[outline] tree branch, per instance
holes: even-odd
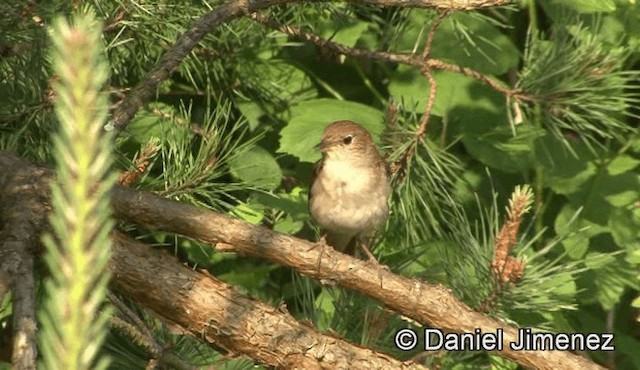
[[[478,328],[485,332],[495,332],[499,329],[504,329],[504,350],[495,354],[514,360],[523,366],[546,369],[601,368],[589,360],[567,352],[553,351],[512,351],[508,344],[517,341],[517,328],[506,325],[473,310],[458,300],[448,288],[400,276],[384,270],[380,270],[366,262],[328,248],[323,250],[310,242],[274,232],[261,226],[255,226],[228,216],[130,189],[116,188],[112,195],[114,214],[118,217],[149,228],[172,232],[214,245],[220,250],[239,252],[246,255],[260,257],[279,264],[289,266],[306,275],[324,282],[354,290],[379,300],[389,308],[424,325],[430,325],[449,332],[472,333]]]
[[[302,0],[232,0],[217,7],[206,14],[182,35],[178,39],[157,64],[137,86],[128,93],[124,101],[116,107],[106,128],[111,129],[122,130],[134,116],[139,109],[153,96],[161,82],[168,78],[175,70],[181,62],[202,39],[205,35],[221,25],[241,16],[277,5],[300,2]],[[388,7],[431,8],[446,10],[466,10],[504,5],[513,2],[510,0],[344,0],[348,3],[366,4],[375,6]],[[316,0],[316,2],[324,2],[330,0]]]
[[[367,262],[342,254],[330,248],[322,249],[312,243],[287,235],[277,233],[260,226],[255,226],[228,216],[167,199],[147,193],[116,187],[112,194],[112,204],[115,216],[149,228],[172,232],[215,245],[219,250],[234,251],[247,255],[261,257],[276,263],[292,267],[302,273],[326,283],[330,283],[354,290],[379,300],[389,308],[424,325],[429,325],[451,332],[462,332],[473,333],[477,328],[486,333],[504,329],[504,350],[495,354],[514,360],[524,366],[541,369],[602,369],[598,365],[585,358],[567,352],[555,351],[512,351],[508,344],[517,340],[517,328],[505,325],[494,319],[474,311],[458,300],[448,288],[396,275],[388,271],[380,270]],[[150,258],[159,258],[144,254],[140,263],[132,263],[126,258],[120,261],[121,267],[114,271],[114,281],[121,281],[126,274],[137,280],[131,288],[120,287],[134,299],[139,295],[144,296],[149,287],[171,283],[175,288],[193,286],[201,281],[169,274],[166,279],[157,279],[163,268],[171,269],[159,261],[144,279],[141,271],[152,265]],[[205,300],[206,306],[216,303],[208,300],[220,289],[236,293],[228,288],[202,283],[209,287],[201,290],[203,296],[194,296],[184,289],[179,289],[163,303],[163,312],[155,312],[169,321],[180,324],[185,317],[190,316],[200,300]],[[10,154],[0,152],[0,185],[10,170],[20,167],[27,171],[39,168]],[[234,347],[223,341],[233,333],[226,330],[215,334],[231,349],[252,350],[244,344]],[[161,302],[152,296],[148,308],[160,307]],[[40,228],[47,223],[37,218],[31,221]],[[40,187],[41,196],[48,194],[48,187]],[[179,301],[185,303],[185,307],[171,304]],[[208,316],[204,315],[199,319],[206,321]],[[51,175],[41,173],[43,179]],[[207,309],[215,310],[215,306]]]
[[[32,165],[25,167],[14,162],[12,166],[4,167],[5,175],[0,178],[2,193],[0,200],[0,219],[3,226],[0,248],[0,269],[3,273],[3,283],[11,287],[13,308],[13,331],[12,364],[14,369],[36,369],[37,346],[36,339],[36,326],[37,328],[35,299],[34,254],[39,243],[38,225],[46,224],[46,215],[49,207],[42,193],[43,188],[48,191],[47,170],[43,168]]]
[[[153,249],[116,232],[113,238],[113,251],[111,267],[113,275],[112,286],[131,298],[168,324],[180,328],[190,335],[223,348],[232,354],[245,354],[263,363],[282,368],[333,369],[349,364],[355,368],[370,368],[425,369],[421,366],[413,363],[404,363],[384,354],[349,343],[339,338],[323,334],[299,322],[288,313],[285,307],[276,308],[241,294],[237,289],[220,281],[207,273],[199,273],[184,265],[165,251]]]

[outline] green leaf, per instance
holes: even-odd
[[[623,260],[619,258],[615,258],[610,262],[595,272],[596,277],[594,282],[596,287],[595,297],[602,306],[604,310],[609,310],[619,303],[622,296],[627,288],[638,289],[638,282],[635,275],[636,271]]]
[[[483,74],[498,75],[506,73],[511,69],[517,67],[520,59],[520,53],[509,37],[494,25],[486,18],[476,13],[456,12],[444,20],[437,31],[432,45],[431,56],[464,67],[469,67]]]
[[[249,126],[252,131],[258,127],[260,123],[260,119],[265,113],[263,109],[261,108],[259,104],[251,102],[240,102],[236,104],[236,106],[247,120]]]
[[[472,122],[465,122],[460,125],[465,131],[462,140],[465,146],[473,156],[488,166],[510,173],[525,171],[533,167],[533,152],[535,140],[545,134],[544,130],[532,125],[527,125],[519,126],[514,137],[510,127],[506,126],[497,126],[492,122],[487,122],[474,125]]]
[[[518,369],[519,365],[517,363],[507,359],[505,359],[499,356],[495,355],[489,355],[489,359],[491,364],[491,369],[494,370],[514,370]]]
[[[346,46],[351,47],[355,46],[359,39],[367,30],[370,26],[368,22],[359,21],[355,18],[349,19],[347,24],[339,24],[333,20],[329,20],[318,25],[320,36]]]
[[[549,293],[556,296],[573,297],[575,296],[577,292],[577,288],[573,277],[570,273],[559,273],[554,275],[549,279],[542,282],[535,288],[542,292],[547,291],[552,293]]]
[[[273,190],[279,186],[282,178],[282,173],[280,167],[276,161],[268,151],[258,146],[252,148],[231,159],[230,164],[230,170],[232,175],[249,185],[251,185],[269,190]]]
[[[361,125],[370,131],[375,141],[379,143],[379,138],[384,128],[383,120],[384,116],[383,112],[365,105],[353,102],[322,98],[305,101],[291,108],[291,118],[287,126],[281,130],[280,147],[278,152],[291,154],[306,162],[314,162],[320,158],[320,154],[312,149],[319,143],[325,126],[335,121],[342,120],[351,120]]]
[[[621,247],[625,249],[630,253],[640,250],[640,209],[638,208],[631,209],[625,208],[619,208],[612,211],[608,221],[608,226],[615,242]]]
[[[295,220],[289,215],[281,218],[275,222],[273,229],[274,231],[286,234],[294,234],[301,230],[304,225],[304,222]]]
[[[213,249],[208,246],[206,246],[199,242],[187,239],[181,238],[179,244],[182,249],[187,255],[189,261],[193,263],[208,265],[212,262]]]
[[[561,243],[567,252],[569,257],[575,260],[582,258],[588,250],[590,238],[597,235],[608,231],[607,228],[592,222],[580,216],[576,215],[576,208],[568,203],[562,209],[555,220],[555,230],[558,235],[563,237]]]
[[[324,288],[317,297],[315,301],[315,306],[318,311],[316,323],[315,323],[319,330],[326,330],[331,328],[331,323],[335,314],[334,298],[328,289]]]
[[[576,144],[572,148],[576,155],[570,153],[568,149],[559,139],[552,135],[548,134],[544,137],[536,142],[536,157],[537,161],[544,169],[544,183],[559,194],[569,194],[574,193],[581,189],[585,184],[596,172],[596,167],[593,163],[588,161],[593,156],[584,145]]]
[[[305,221],[310,219],[307,207],[307,195],[305,190],[301,187],[295,187],[289,194],[285,193],[270,194],[264,193],[255,193],[253,196],[253,200],[267,207],[283,211],[290,215],[295,221]]]
[[[246,67],[252,69],[249,73],[259,76],[256,80],[260,85],[263,90],[268,92],[278,99],[288,104],[307,99],[317,96],[317,91],[310,77],[302,70],[282,60],[274,58],[270,58],[260,63],[256,63]]]
[[[632,170],[636,168],[640,164],[640,160],[634,158],[627,155],[619,155],[610,162],[607,167],[608,173],[611,175],[618,175]]]
[[[638,199],[638,191],[640,188],[640,179],[636,174],[629,172],[614,176],[609,174],[604,170],[600,170],[596,175],[591,178],[582,186],[578,192],[567,195],[572,204],[584,207],[583,216],[588,219],[601,225],[606,225],[611,211],[617,207],[629,205]]]
[[[616,5],[614,0],[552,0],[552,4],[567,7],[579,13],[611,12],[616,10]]]
[[[256,210],[254,207],[258,205],[254,205],[250,206],[244,203],[238,205],[231,210],[231,214],[244,220],[250,223],[255,225],[260,223],[264,219],[263,210]]]
[[[277,265],[273,264],[257,265],[244,262],[236,262],[236,269],[230,271],[219,275],[218,278],[230,284],[239,285],[252,291],[264,291],[264,287],[270,281],[269,277],[270,273],[278,267]]]
[[[445,117],[457,106],[461,106],[465,108],[480,108],[498,113],[501,108],[503,97],[474,79],[458,73],[444,71],[434,72],[434,78],[437,84],[438,88],[432,111],[432,114]],[[418,112],[424,111],[429,95],[429,84],[419,71],[409,66],[401,65],[392,74],[389,85],[389,92],[395,99],[404,101],[407,106],[415,106]],[[461,119],[475,121],[472,116],[456,115]],[[503,118],[498,122],[505,122]]]
[[[152,138],[164,138],[164,133],[168,131],[170,126],[175,124],[158,113],[153,113],[152,110],[160,111],[169,116],[174,115],[175,111],[173,107],[163,103],[150,103],[148,109],[140,110],[127,126],[126,132],[132,136],[134,140],[141,144],[145,144]]]

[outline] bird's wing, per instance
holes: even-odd
[[[310,204],[311,199],[313,195],[312,192],[312,187],[317,177],[323,166],[324,161],[320,158],[314,165],[309,184],[308,199],[308,203]]]

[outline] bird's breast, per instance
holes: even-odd
[[[341,160],[326,160],[310,189],[311,193],[310,210],[313,217],[320,226],[328,230],[349,235],[355,235],[372,229],[386,220],[388,213],[388,206],[387,202],[391,191],[386,173],[380,171],[380,167],[367,165],[361,166],[354,166],[352,162]]]

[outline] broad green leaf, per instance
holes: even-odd
[[[434,114],[445,117],[451,114],[450,112],[457,106],[480,108],[504,115],[504,96],[473,78],[457,73],[444,71],[434,73],[434,77],[438,88],[433,109]],[[473,117],[458,116],[453,118],[468,119]],[[425,91],[425,97],[428,97],[428,87]],[[506,122],[502,119],[495,124]],[[424,86],[429,86],[426,82]]]
[[[633,300],[631,305],[636,308],[640,308],[640,296],[637,297]],[[639,320],[640,322],[640,317],[638,318]]]
[[[571,204],[566,204],[555,219],[555,230],[558,235],[563,237],[561,243],[567,252],[569,257],[575,260],[582,258],[588,250],[590,237],[609,231],[607,228],[584,219],[581,215],[576,215],[576,210]]]
[[[347,24],[338,23],[333,20],[328,20],[327,22],[317,26],[320,30],[320,34],[323,38],[333,40],[331,41],[351,47],[355,46],[358,41],[365,31],[370,27],[369,23],[363,21],[359,21],[355,18],[350,19]]]
[[[460,74],[446,71],[434,72],[434,77],[438,88],[432,111],[432,114],[446,118],[455,107],[460,106],[467,108],[483,108],[497,113],[501,108],[503,97],[474,79]],[[402,100],[407,106],[416,107],[417,112],[423,112],[426,107],[430,91],[428,81],[414,68],[402,65],[392,74],[389,86],[389,93],[397,100]],[[459,114],[459,119],[469,119],[473,120],[473,116],[464,117]],[[505,122],[502,118],[499,122]]]
[[[272,194],[262,193],[257,193],[253,195],[253,199],[257,202],[267,207],[277,209],[286,212],[296,221],[305,221],[309,219],[309,215],[307,207],[307,195],[301,187],[295,187],[289,194],[285,193]]]
[[[319,330],[326,330],[331,327],[331,323],[335,314],[334,298],[328,289],[324,288],[316,298],[315,302],[315,306],[317,310],[317,319],[315,323]]]
[[[619,246],[625,249],[630,253],[640,249],[640,209],[636,208],[632,209],[621,207],[620,208],[613,210],[608,221],[608,226],[615,241]]]
[[[519,368],[519,365],[515,362],[496,355],[489,355],[489,360],[491,364],[491,369],[494,370],[515,370]]]
[[[582,145],[578,144],[572,147],[577,156],[569,152],[567,148],[559,139],[552,135],[548,134],[544,137],[536,142],[536,155],[537,163],[541,164],[544,169],[544,175],[543,179],[545,184],[559,194],[570,194],[578,191],[596,172],[596,167],[593,163],[588,161],[593,157]]]
[[[274,231],[286,234],[294,234],[301,230],[304,225],[304,222],[295,220],[289,215],[281,218],[276,221],[273,227]]]
[[[462,141],[469,152],[484,164],[510,173],[524,171],[530,168],[532,164],[533,145],[537,138],[544,134],[543,130],[530,125],[518,126],[515,137],[507,121],[503,96],[472,78],[451,72],[436,72],[434,77],[438,85],[438,89],[432,114],[444,117],[450,124],[452,133],[462,136]],[[422,112],[427,102],[429,91],[428,84],[418,72],[402,66],[393,75],[389,87],[390,93],[398,100],[402,99],[411,106],[415,105],[418,112]]]
[[[603,170],[599,170],[597,174],[590,178],[577,192],[567,195],[572,204],[584,207],[583,217],[602,225],[606,225],[611,211],[617,207],[629,205],[637,199],[640,188],[640,177],[634,173],[628,172],[613,176]]]
[[[231,212],[234,216],[238,217],[250,223],[255,225],[261,223],[264,217],[262,210],[257,210],[250,206],[246,204],[242,203],[233,208]]]
[[[187,255],[189,261],[194,263],[207,265],[212,262],[213,249],[208,246],[206,246],[199,242],[187,239],[180,238],[180,246]]]
[[[527,125],[519,126],[514,137],[511,129],[507,126],[496,126],[492,121],[478,122],[473,122],[469,121],[461,123],[461,127],[465,130],[462,139],[465,146],[472,155],[486,165],[509,173],[520,172],[528,170],[533,166],[533,151],[535,140],[545,134],[543,130],[532,125]]]
[[[485,74],[505,74],[509,69],[517,67],[520,57],[520,53],[507,35],[486,18],[478,14],[457,12],[444,19],[436,32],[431,51],[431,57],[464,67],[468,67]],[[437,14],[430,10],[412,9],[407,17],[401,33],[393,42],[394,48],[400,52],[421,54],[424,48],[424,43],[430,27]]]
[[[540,283],[536,288],[541,291],[547,291],[552,292],[553,295],[559,296],[572,297],[576,295],[577,291],[576,283],[570,273],[558,273],[551,278]]]
[[[164,118],[163,114],[151,112],[154,110],[162,112],[169,115],[175,114],[175,110],[169,105],[161,103],[153,103],[149,105],[148,109],[140,110],[127,126],[126,131],[129,134],[139,143],[144,144],[148,142],[152,138],[163,138],[165,133],[170,125],[174,125],[176,124]]]
[[[636,168],[640,164],[640,160],[634,158],[627,155],[619,155],[610,162],[607,167],[608,173],[611,175],[618,175],[632,170]]]
[[[217,275],[218,278],[230,284],[241,286],[252,291],[259,291],[264,290],[264,286],[270,282],[269,276],[272,271],[278,267],[276,264],[268,264],[258,265],[254,263],[244,263],[236,260],[234,265],[235,269],[231,270],[228,272]]]
[[[416,111],[424,111],[429,95],[429,85],[426,79],[422,76],[418,70],[409,66],[401,65],[392,73],[388,88],[390,93],[394,100],[401,101],[408,107],[416,107]],[[434,110],[434,114],[440,114]]]
[[[268,92],[279,100],[290,104],[317,96],[317,91],[310,77],[302,70],[282,60],[274,58],[262,62],[251,65],[252,71],[250,72],[261,77],[258,79],[263,90]],[[274,103],[280,103],[275,100]]]
[[[263,109],[256,103],[250,102],[240,102],[236,104],[236,106],[247,120],[247,121],[252,132],[254,130],[260,125],[260,119],[265,113]]]
[[[280,184],[282,177],[282,172],[277,162],[268,151],[258,146],[254,146],[253,148],[233,158],[230,162],[230,171],[233,176],[241,180],[247,184],[270,190],[277,188]]]
[[[508,172],[519,172],[527,170],[532,166],[533,146],[537,138],[544,134],[543,130],[531,125],[518,125],[515,136],[508,123],[504,106],[504,97],[498,93],[472,78],[451,72],[437,72],[434,76],[438,85],[438,90],[432,113],[443,117],[449,122],[453,133],[462,137],[462,141],[469,152],[477,159],[488,166]],[[389,88],[390,93],[398,100],[402,99],[411,106],[415,104],[419,113],[423,110],[429,94],[428,84],[418,72],[401,66],[393,75]]]
[[[468,67],[485,74],[494,75],[501,75],[518,65],[520,58],[520,53],[508,36],[487,19],[475,13],[456,12],[442,22],[436,33],[432,47],[431,56],[463,67]]]
[[[638,289],[638,283],[635,270],[631,267],[623,260],[619,258],[615,258],[614,260],[595,272],[596,277],[595,282],[596,290],[595,295],[598,301],[602,306],[604,310],[608,310],[612,308],[619,302],[622,295],[628,288]]]
[[[281,130],[280,147],[278,152],[291,154],[306,162],[314,162],[320,158],[320,154],[312,149],[319,143],[325,126],[335,121],[342,120],[351,120],[361,125],[370,131],[375,141],[379,143],[379,138],[384,128],[383,120],[384,116],[383,112],[365,105],[353,102],[330,99],[313,99],[301,103],[291,108],[291,119],[286,127]]]
[[[614,0],[552,0],[552,4],[557,5],[564,6],[569,8],[579,13],[611,12],[616,10],[616,5]]]

